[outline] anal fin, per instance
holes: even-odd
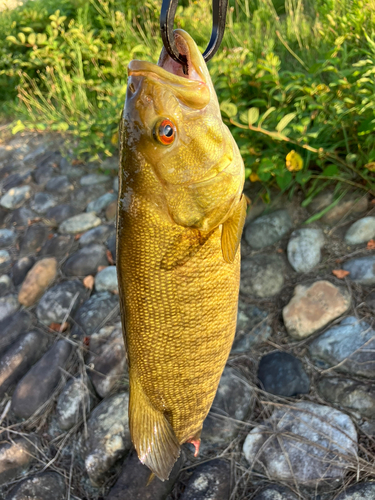
[[[240,243],[243,229],[246,218],[247,201],[245,195],[243,194],[232,216],[223,223],[221,241],[222,254],[225,261],[229,263],[233,263]]]
[[[141,387],[131,376],[130,381],[129,424],[132,441],[139,457],[140,461],[144,464],[162,481],[167,480],[174,464],[180,455],[180,445],[169,422],[162,413],[154,408]]]

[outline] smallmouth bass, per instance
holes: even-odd
[[[212,404],[235,335],[240,273],[240,256],[239,245],[246,214],[246,201],[243,194],[244,166],[237,146],[227,127],[222,122],[218,101],[203,57],[191,37],[182,30],[175,30],[175,40],[180,53],[187,56],[187,75],[181,65],[172,60],[163,47],[158,64],[135,60],[129,63],[127,93],[120,129],[120,156],[117,255],[117,264],[122,321],[128,358],[130,391],[129,423],[132,440],[140,460],[161,480],[167,479],[183,443],[192,442],[198,451],[203,422]]]

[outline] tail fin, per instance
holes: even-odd
[[[132,440],[140,461],[148,467],[160,480],[164,481],[168,478],[173,466],[180,454],[180,446],[178,441],[171,426],[163,414],[155,409],[145,394],[139,383],[130,377],[129,425]]]

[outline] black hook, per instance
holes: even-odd
[[[187,63],[187,60],[185,55],[180,54],[176,46],[173,31],[174,19],[176,12],[178,0],[163,0],[160,18],[160,26],[163,43],[165,48],[172,59],[186,67]],[[209,61],[216,53],[221,43],[224,33],[228,0],[212,0],[213,22],[211,37],[208,45],[203,55],[205,62]]]

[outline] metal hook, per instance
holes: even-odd
[[[180,54],[175,43],[173,32],[173,28],[174,20],[178,3],[178,0],[163,0],[160,18],[160,24],[161,34],[164,46],[171,58],[185,67],[187,66],[187,59],[185,55]],[[221,43],[225,29],[225,24],[228,0],[212,0],[213,22],[211,37],[208,45],[202,56],[207,63],[216,53]]]

